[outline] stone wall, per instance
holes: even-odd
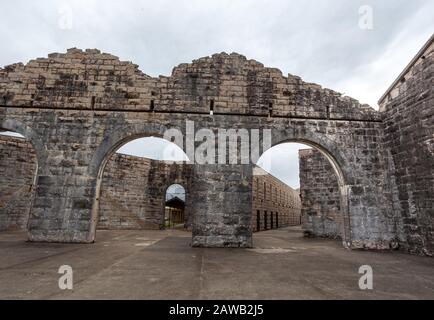
[[[27,228],[27,224],[34,196],[36,172],[37,168],[37,160],[31,144],[25,139],[0,135],[0,231],[22,230]]]
[[[303,228],[308,236],[336,238],[341,238],[342,226],[342,215],[340,211],[340,192],[337,177],[329,161],[318,151],[314,149],[299,150],[300,182],[301,203],[303,220]]]
[[[151,136],[162,137],[168,128],[175,128],[187,133],[187,121],[195,124],[194,134],[205,128],[216,133],[221,129],[272,130],[272,145],[290,141],[308,142],[327,152],[340,169],[342,186],[343,243],[349,248],[383,249],[396,248],[397,243],[410,252],[432,254],[433,250],[433,69],[432,38],[423,51],[382,99],[380,112],[331,90],[290,75],[284,76],[278,69],[270,68],[238,54],[221,53],[176,66],[170,76],[150,77],[139,70],[138,66],[97,50],[71,49],[62,54],[57,53],[30,61],[25,65],[20,63],[0,68],[0,129],[22,133],[32,144],[39,160],[35,196],[29,220],[29,240],[35,241],[73,242],[94,242],[99,208],[101,173],[108,156],[121,144],[138,137]],[[211,247],[247,247],[252,245],[252,163],[219,165],[212,161],[204,165],[194,165],[192,169],[191,212],[193,216],[193,245]],[[1,213],[9,210],[2,206]]]
[[[94,242],[100,195],[101,170],[113,150],[134,138],[149,136],[162,137],[168,128],[177,128],[185,134],[189,123],[195,123],[194,135],[202,129],[208,129],[216,133],[221,129],[244,129],[253,134],[253,130],[271,130],[272,146],[287,141],[307,141],[328,151],[343,172],[348,208],[344,208],[344,246],[355,248],[388,249],[394,243],[396,235],[396,221],[389,197],[391,193],[387,178],[389,174],[386,153],[383,147],[384,130],[380,113],[356,100],[291,75],[284,76],[279,70],[265,66],[238,54],[217,54],[175,67],[171,75],[153,78],[140,71],[137,66],[96,50],[72,49],[63,54],[51,54],[46,58],[35,59],[26,64],[16,64],[0,69],[0,128],[21,133],[31,141],[40,160],[34,207],[29,222],[29,237],[30,241]],[[247,247],[252,245],[252,163],[219,165],[211,161],[206,164],[194,165],[191,210],[193,217],[193,246]],[[199,138],[195,145],[202,144]]]
[[[409,252],[430,255],[434,255],[434,35],[426,45],[401,75],[380,102],[381,109],[385,126],[386,146],[389,153],[390,165],[389,165],[392,176],[394,204],[394,210],[399,217],[397,221],[399,238],[401,247]]]
[[[301,204],[299,192],[293,189],[275,177],[269,174],[259,167],[254,168],[253,187],[253,203],[252,226],[253,231],[255,232],[290,226],[297,226],[301,224]]]
[[[138,65],[126,61],[122,61],[116,56],[93,49],[82,50],[73,48],[64,53],[54,53],[45,58],[32,59],[28,64],[17,63],[0,69],[0,105],[76,110],[125,111],[161,111],[209,114],[211,105],[215,114],[245,114],[263,116],[307,117],[316,119],[367,120],[379,119],[377,112],[368,105],[363,105],[354,99],[316,84],[304,82],[301,78],[290,74],[285,77],[279,69],[266,67],[261,63],[236,53],[221,53],[195,60],[191,63],[183,63],[174,68],[171,76],[150,77],[138,69]],[[310,103],[313,99],[319,103]]]
[[[164,225],[164,213],[166,192],[168,187],[174,184],[180,184],[186,189],[186,217],[188,221],[189,193],[191,170],[191,165],[183,163],[171,163],[127,155],[119,154],[114,154],[109,161],[105,169],[102,184],[98,229],[127,229],[131,230],[146,229],[162,229]]]

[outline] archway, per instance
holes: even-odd
[[[98,175],[96,195],[92,216],[92,232],[96,233],[96,229],[115,230],[158,230],[165,229],[165,193],[168,185],[173,181],[177,181],[187,184],[187,165],[188,159],[183,151],[176,145],[166,140],[151,136],[139,137],[135,135],[124,139],[120,143],[116,143],[104,160]]]
[[[187,194],[185,188],[180,184],[172,184],[166,189],[165,198],[165,216],[164,227],[167,229],[186,229],[188,226],[188,212],[186,212],[186,206]]]
[[[327,149],[313,142],[304,140],[289,140],[277,144],[262,155],[254,172],[253,183],[253,205],[252,228],[255,232],[290,226],[302,226],[305,236],[326,238],[341,239],[345,247],[350,247],[351,239],[348,205],[348,195],[345,177],[340,165],[336,159]],[[297,172],[297,178],[293,173]]]

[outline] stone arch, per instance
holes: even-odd
[[[114,152],[127,143],[140,138],[153,137],[164,138],[164,134],[167,129],[166,126],[150,124],[132,126],[124,128],[121,130],[117,130],[113,132],[108,132],[103,140],[99,145],[93,156],[89,166],[89,173],[93,176],[97,175],[101,170],[101,168],[104,164]]]
[[[353,173],[349,162],[344,154],[335,143],[317,133],[309,132],[304,131],[303,134],[296,134],[280,133],[273,142],[272,147],[285,143],[301,143],[314,148],[320,152],[330,163],[336,175],[338,181],[340,193],[340,204],[342,219],[343,220],[341,232],[342,236],[343,246],[349,250],[352,246],[352,238],[349,201],[350,197],[349,191],[352,181],[354,181]]]
[[[123,130],[119,130],[112,132],[108,132],[103,140],[95,152],[89,166],[89,172],[91,176],[96,178],[91,215],[89,238],[92,243],[95,239],[99,212],[99,206],[103,176],[106,165],[113,154],[122,146],[134,140],[149,137],[164,138],[164,134],[167,129],[165,126],[148,123],[147,124],[128,127]]]

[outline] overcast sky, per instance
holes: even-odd
[[[353,97],[376,108],[376,102],[434,31],[434,0],[305,0],[301,1],[279,0],[256,1],[252,0],[176,0],[143,1],[77,0],[56,1],[52,0],[16,0],[0,2],[1,17],[0,22],[0,66],[18,62],[26,62],[32,58],[43,57],[52,52],[65,52],[69,47],[97,48],[138,64],[142,71],[150,76],[169,75],[175,65],[218,52],[237,52],[263,63],[267,66],[279,68],[285,74],[290,73],[300,76],[306,81],[318,83]],[[370,5],[373,10],[373,29],[360,29],[360,19],[366,17],[366,11],[359,12],[361,5]],[[299,177],[294,167],[294,177]],[[293,155],[297,153],[292,151],[288,155]]]

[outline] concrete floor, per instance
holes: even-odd
[[[347,251],[337,241],[304,239],[300,231],[295,229],[281,229],[254,234],[256,249],[194,249],[189,247],[191,235],[182,231],[99,231],[97,241],[94,245],[41,244],[24,242],[25,235],[21,233],[0,233],[0,299],[434,299],[434,259],[412,256],[396,252],[390,253]],[[61,291],[58,286],[58,270],[61,265],[70,265],[74,272],[74,291]],[[374,291],[361,291],[358,285],[359,277],[358,270],[361,265],[372,265],[374,272]]]

